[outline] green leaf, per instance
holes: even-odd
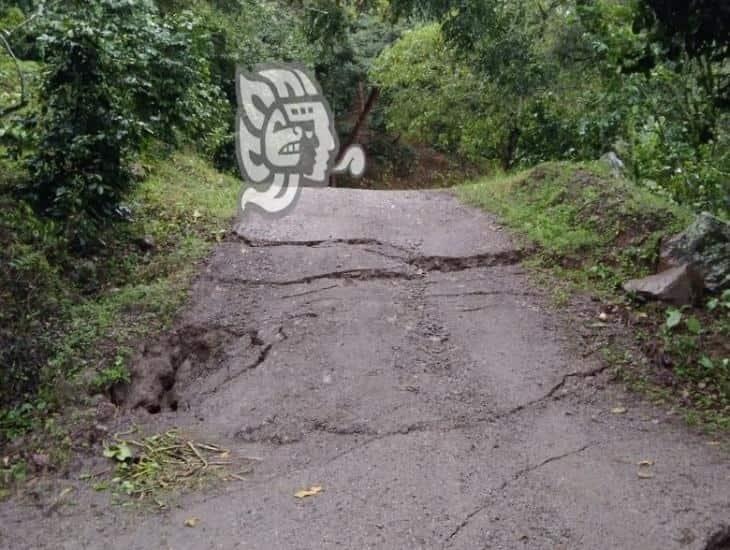
[[[676,309],[670,309],[667,313],[666,326],[668,329],[672,329],[678,326],[682,319],[682,314],[680,310]]]
[[[714,368],[714,364],[710,358],[706,356],[702,356],[699,361],[699,364],[706,369],[710,370]]]
[[[119,444],[110,446],[105,448],[103,452],[104,457],[108,458],[113,459],[119,462],[125,462],[133,456],[131,450],[127,444],[123,442],[119,443]]]
[[[702,331],[702,327],[700,322],[697,317],[692,316],[685,320],[685,324],[687,328],[692,334],[699,335]]]

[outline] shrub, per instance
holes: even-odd
[[[47,68],[42,86],[40,110],[26,121],[38,132],[36,147],[30,159],[30,179],[19,189],[39,213],[64,220],[66,226],[78,244],[87,245],[97,226],[112,218],[114,209],[130,187],[131,181],[128,166],[148,135],[174,143],[178,131],[212,116],[206,109],[211,97],[206,95],[209,89],[196,89],[199,77],[194,40],[195,18],[187,14],[164,20],[151,0],[74,0],[54,5],[38,24],[39,44]]]

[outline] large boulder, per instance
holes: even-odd
[[[659,300],[679,306],[694,304],[698,302],[702,295],[703,289],[702,275],[689,264],[683,264],[682,266],[671,268],[654,275],[640,279],[633,279],[624,283],[623,287],[626,292],[645,299]]]
[[[659,265],[660,270],[680,266],[684,264],[692,264],[702,275],[707,289],[713,292],[730,288],[730,224],[706,212],[699,215],[686,230],[663,243],[661,247]]]

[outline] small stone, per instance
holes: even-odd
[[[41,453],[34,453],[31,458],[34,466],[39,470],[43,470],[49,466],[50,462],[48,455]]]
[[[144,166],[140,162],[136,162],[131,164],[129,168],[129,172],[132,177],[136,181],[141,181],[145,179],[147,175],[147,172]]]
[[[133,221],[134,217],[131,208],[125,205],[120,205],[115,208],[114,213],[116,216],[122,220],[129,222]]]
[[[191,517],[187,519],[186,519],[184,523],[185,526],[188,527],[193,528],[197,526],[200,521],[200,518],[196,517]]]
[[[97,404],[96,411],[96,417],[97,421],[102,422],[108,421],[114,417],[117,411],[117,408],[114,404],[107,400],[102,400]]]
[[[137,240],[137,244],[142,251],[147,252],[153,251],[156,247],[156,242],[153,236],[149,235],[145,235]]]

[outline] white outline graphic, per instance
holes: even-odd
[[[327,186],[331,174],[348,172],[355,177],[361,177],[365,170],[365,153],[361,146],[353,145],[346,150],[335,166],[340,146],[331,109],[317,81],[305,67],[297,64],[262,64],[252,73],[237,69],[236,82],[238,105],[236,136],[236,150],[240,171],[247,184],[238,200],[242,218],[253,207],[271,216],[283,216],[295,205],[303,186]]]

